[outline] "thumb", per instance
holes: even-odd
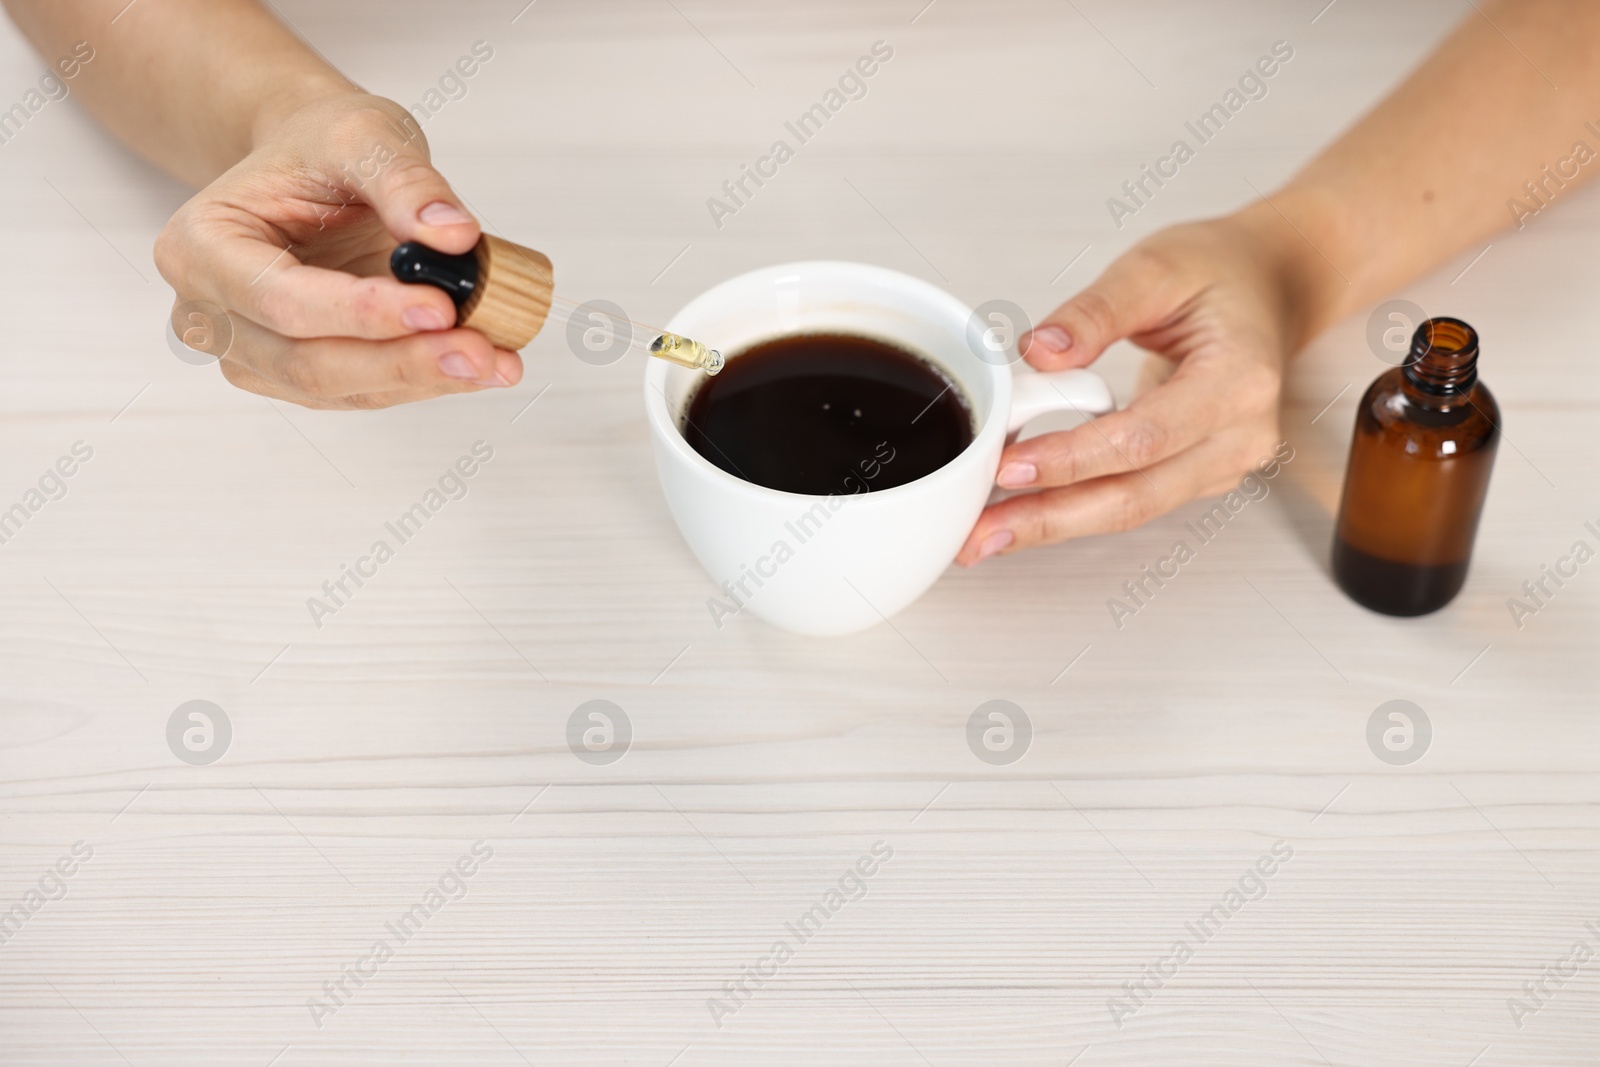
[[[1113,261],[1094,282],[1057,308],[1019,340],[1018,349],[1030,364],[1043,371],[1086,366],[1099,357],[1106,348],[1116,341],[1150,328],[1174,310],[1170,296],[1171,270],[1159,260],[1135,249]]]
[[[417,135],[407,139],[394,151],[392,157],[363,188],[363,197],[379,216],[388,231],[398,242],[417,241],[442,252],[457,254],[470,251],[480,237],[480,225],[466,210],[446,180],[431,164],[425,142]]]

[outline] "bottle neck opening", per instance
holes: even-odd
[[[1477,379],[1476,365],[1479,353],[1478,335],[1472,327],[1456,318],[1431,318],[1423,322],[1415,331],[1404,369],[1405,380],[1419,392],[1438,397],[1460,396],[1470,392]]]

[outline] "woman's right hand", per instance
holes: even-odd
[[[175,328],[182,339],[188,309],[217,305],[227,321],[212,324],[211,336],[224,353],[193,345],[221,358],[222,374],[237,387],[314,408],[378,408],[454,393],[515,385],[523,374],[519,355],[496,348],[477,331],[455,328],[456,310],[448,295],[432,286],[403,284],[388,274],[388,255],[398,242],[416,240],[447,253],[466,253],[479,240],[480,228],[430,162],[427,144],[413,118],[396,103],[352,90],[302,106],[259,140],[253,152],[186,203],[167,224],[156,243],[155,258],[162,275],[176,290]]]

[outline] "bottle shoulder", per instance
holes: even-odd
[[[1500,411],[1492,393],[1480,379],[1467,395],[1434,403],[1422,403],[1407,389],[1401,368],[1394,368],[1379,376],[1366,391],[1358,410],[1357,435],[1380,438],[1386,446],[1423,458],[1444,459],[1490,448],[1499,442]]]

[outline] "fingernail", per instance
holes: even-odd
[[[472,222],[472,218],[455,205],[442,201],[435,201],[422,208],[418,215],[419,221],[429,226],[442,226],[463,224]]]
[[[1014,542],[1014,534],[1008,530],[999,530],[988,535],[980,545],[977,560],[984,559],[1000,551]]]
[[[505,353],[497,353],[495,361],[495,377],[500,385],[511,386],[521,379],[521,361],[519,357]]]
[[[1000,487],[1009,489],[1024,487],[1033,483],[1037,477],[1037,469],[1034,464],[1023,462],[1006,463],[998,473],[996,481]]]
[[[1062,353],[1071,347],[1072,341],[1070,336],[1063,328],[1053,325],[1046,325],[1031,331],[1025,339],[1021,350],[1024,356],[1035,343],[1042,348],[1055,353]]]
[[[448,328],[450,324],[437,309],[424,305],[406,308],[402,315],[402,322],[407,328],[420,331],[441,330]]]
[[[439,367],[441,372],[447,376],[455,379],[477,381],[479,377],[479,371],[465,354],[458,352],[451,352],[439,357]]]

